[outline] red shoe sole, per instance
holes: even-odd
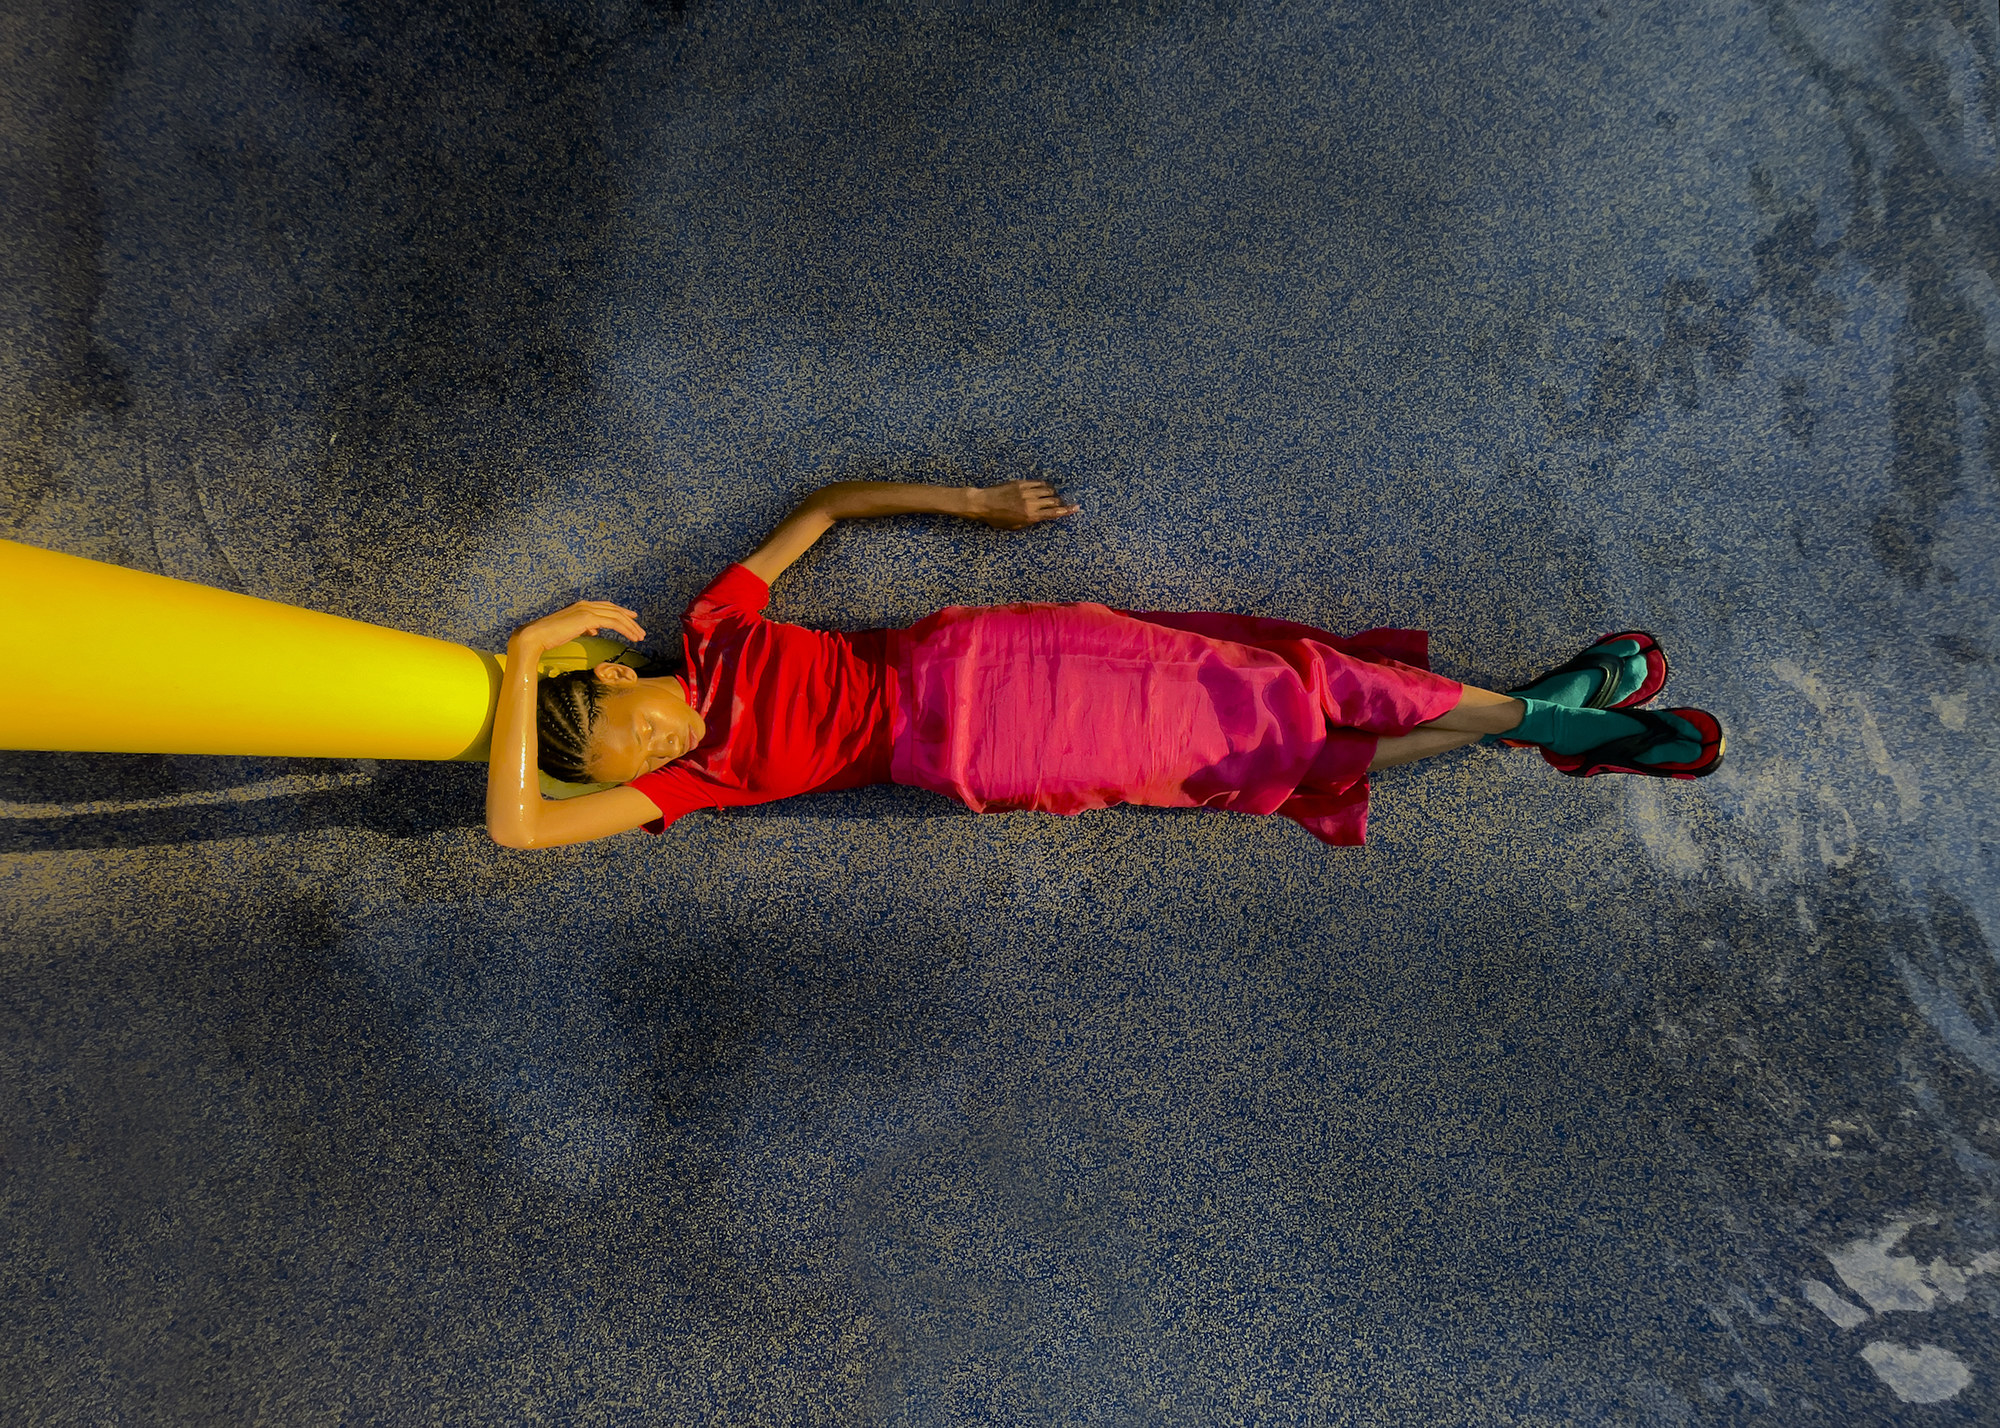
[[[1589,755],[1569,756],[1552,754],[1547,749],[1541,750],[1544,760],[1565,775],[1584,778],[1613,773],[1691,780],[1709,776],[1723,764],[1726,742],[1719,722],[1706,711],[1693,708],[1671,708],[1663,712],[1679,717],[1694,726],[1702,737],[1702,756],[1695,761],[1621,764],[1593,760]]]
[[[1646,703],[1658,695],[1666,684],[1669,671],[1668,660],[1656,639],[1650,632],[1634,630],[1604,634],[1592,644],[1601,645],[1620,640],[1631,640],[1638,643],[1647,666],[1647,675],[1637,690],[1607,707],[1614,710],[1632,707]]]

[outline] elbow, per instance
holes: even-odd
[[[489,823],[486,830],[494,843],[502,847],[516,849],[531,849],[536,846],[533,837],[524,830],[496,826]]]
[[[800,505],[800,511],[817,523],[822,532],[841,520],[873,514],[869,497],[872,483],[858,480],[843,480],[825,485],[812,492]]]

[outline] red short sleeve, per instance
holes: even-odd
[[[646,833],[659,834],[687,812],[718,806],[713,791],[687,769],[670,764],[645,774],[625,785],[643,793],[659,808],[662,817],[641,826]]]
[[[683,622],[692,625],[710,624],[731,613],[759,617],[767,607],[771,596],[771,589],[763,579],[740,564],[731,564],[690,603]]]
[[[681,677],[690,699],[706,709],[715,660],[738,649],[749,628],[760,625],[771,595],[769,584],[740,564],[731,564],[692,601],[682,619],[686,662]],[[729,801],[726,794],[719,799],[715,782],[680,760],[637,778],[627,785],[645,794],[661,811],[661,819],[641,826],[649,833],[659,833],[685,813]]]

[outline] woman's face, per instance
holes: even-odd
[[[684,685],[674,677],[643,679],[624,666],[613,666],[624,673],[606,676],[601,665],[599,677],[614,687],[601,693],[591,736],[586,771],[594,783],[624,783],[660,767],[697,746],[707,732],[703,720],[686,702]]]

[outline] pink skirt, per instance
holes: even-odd
[[[942,793],[977,811],[1023,809],[1070,815],[1123,802],[1162,807],[1208,807],[1289,817],[1329,844],[1357,845],[1366,837],[1367,773],[1379,737],[1398,736],[1456,706],[1463,686],[1429,672],[1425,632],[1378,628],[1347,639],[1286,621],[1210,613],[1133,613],[1086,603],[945,609],[888,639],[896,687],[891,770],[893,781]]]

